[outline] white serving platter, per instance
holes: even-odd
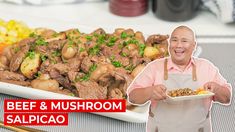
[[[0,83],[0,93],[11,95],[28,99],[81,99],[76,97],[75,97],[62,94],[41,90],[28,87],[21,86],[7,83],[1,82]],[[100,115],[116,119],[129,122],[141,123],[145,123],[147,120],[149,103],[145,105],[139,106],[135,108],[131,111],[130,110],[126,110],[126,112],[107,112],[93,113]]]
[[[214,96],[214,93],[207,91],[207,93],[205,94],[196,95],[184,96],[172,97],[168,95],[166,96],[168,96],[167,101],[180,101],[189,100],[193,100],[205,98],[210,98],[208,97]]]

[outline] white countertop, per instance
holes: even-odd
[[[22,20],[30,26],[35,27],[47,27],[59,30],[62,30],[74,27],[85,28],[86,30],[85,32],[94,30],[96,28],[101,27],[110,32],[119,27],[130,28],[141,31],[148,35],[149,34],[169,34],[175,26],[183,25],[187,25],[194,29],[198,37],[199,36],[205,36],[203,37],[199,37],[200,41],[203,39],[203,42],[209,41],[218,43],[227,41],[231,42],[235,42],[235,24],[225,24],[219,21],[216,16],[209,12],[205,11],[200,11],[196,17],[188,21],[184,22],[169,22],[158,19],[153,13],[151,9],[145,14],[141,16],[135,17],[122,17],[114,15],[109,12],[108,2],[83,2],[81,3],[63,5],[37,6],[27,5],[17,5],[5,3],[0,3],[0,18],[6,20],[13,19]],[[206,36],[210,36],[210,38],[204,38]]]

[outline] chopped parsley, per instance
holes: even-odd
[[[104,43],[105,43],[105,33],[104,35],[100,35],[96,34],[97,36],[98,37],[96,42],[98,42],[96,43],[100,45]]]
[[[111,64],[115,66],[116,67],[122,67],[122,63],[118,61],[115,60],[115,56],[113,55],[112,54],[110,58],[109,58],[111,62]]]
[[[61,54],[59,50],[54,51],[52,52],[52,56],[57,57],[61,56]]]
[[[43,62],[47,60],[48,57],[45,55],[41,55],[40,57]]]
[[[110,60],[113,61],[114,61],[115,57],[114,55],[111,55]]]
[[[115,43],[110,42],[106,44],[109,48],[110,47],[114,45]]]
[[[110,38],[109,42],[113,42],[112,43],[116,42],[117,38],[113,36],[113,37]]]
[[[131,72],[133,71],[135,67],[133,65],[129,65],[125,67],[125,69]]]
[[[139,41],[135,39],[131,39],[127,41],[127,44],[138,44],[139,42]]]
[[[48,41],[47,43],[43,38],[39,37],[35,42],[35,43],[37,46],[41,46],[48,45]]]
[[[92,36],[86,36],[86,38],[89,42],[90,41],[92,40]]]
[[[126,47],[128,43],[125,41],[121,44],[125,47],[125,45]]]
[[[112,61],[111,63],[116,67],[122,67],[122,66],[121,62],[117,61]]]
[[[88,51],[89,55],[96,55],[100,52],[100,48],[99,45],[95,45],[95,46],[91,48],[90,47]]]
[[[129,56],[125,53],[123,52],[122,51],[121,56],[125,57]]]
[[[35,57],[35,52],[34,51],[31,51],[27,52],[27,55],[25,55],[31,59],[34,59]]]
[[[113,36],[113,37],[110,38],[108,43],[106,45],[110,47],[114,45],[117,39],[117,38]]]
[[[89,68],[89,71],[90,73],[96,70],[97,66],[98,65],[94,64]]]
[[[79,81],[88,81],[90,77],[90,74],[85,74],[85,75],[79,78],[76,79]],[[75,81],[76,81],[76,80],[75,79]]]
[[[122,32],[121,34],[121,38],[124,39],[128,37],[127,33],[126,32]]]
[[[118,47],[120,49],[124,48],[123,47],[123,44],[119,44]]]
[[[42,73],[39,71],[33,76],[36,78],[40,77]]]
[[[68,47],[72,47],[74,43],[72,40],[69,40],[68,43]]]
[[[93,64],[89,69],[88,73],[84,75],[81,77],[76,76],[75,81],[75,82],[80,81],[88,81],[90,78],[91,73],[96,70],[97,66],[96,64]]]
[[[80,48],[79,51],[80,52],[86,51],[85,50],[84,48]]]
[[[139,47],[139,53],[142,57],[144,53],[144,50],[146,46],[145,44],[140,44],[138,45]]]
[[[55,32],[52,36],[54,37],[58,37],[59,35],[60,34]]]
[[[37,38],[39,36],[34,32],[33,32],[29,34],[29,37],[33,38]]]
[[[16,53],[21,49],[19,47],[15,47],[14,50],[15,54]]]

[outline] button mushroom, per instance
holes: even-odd
[[[59,83],[55,80],[51,80],[53,79],[47,80],[36,79],[32,81],[31,84],[32,87],[38,89],[49,91],[57,91],[59,88]]]
[[[62,55],[65,59],[69,59],[74,57],[77,52],[76,48],[74,44],[68,44],[71,42],[67,42],[69,43],[65,44],[62,50]]]

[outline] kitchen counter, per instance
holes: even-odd
[[[0,3],[0,15],[2,19],[6,20],[13,19],[22,20],[30,26],[35,27],[48,27],[59,30],[62,30],[74,27],[79,27],[86,28],[91,31],[99,27],[106,29],[106,31],[110,32],[119,27],[130,28],[141,31],[148,35],[149,34],[159,33],[164,34],[169,34],[174,27],[181,25],[187,25],[194,29],[198,37],[198,42],[202,42],[219,43],[223,42],[227,43],[231,43],[235,42],[235,24],[225,24],[218,20],[215,15],[207,11],[200,11],[197,16],[192,19],[188,21],[182,22],[169,22],[158,19],[153,13],[150,8],[147,14],[141,16],[135,17],[125,17],[117,16],[109,12],[108,3],[107,1],[105,2],[85,2],[63,5],[34,6],[32,5],[19,5],[4,3]]]

